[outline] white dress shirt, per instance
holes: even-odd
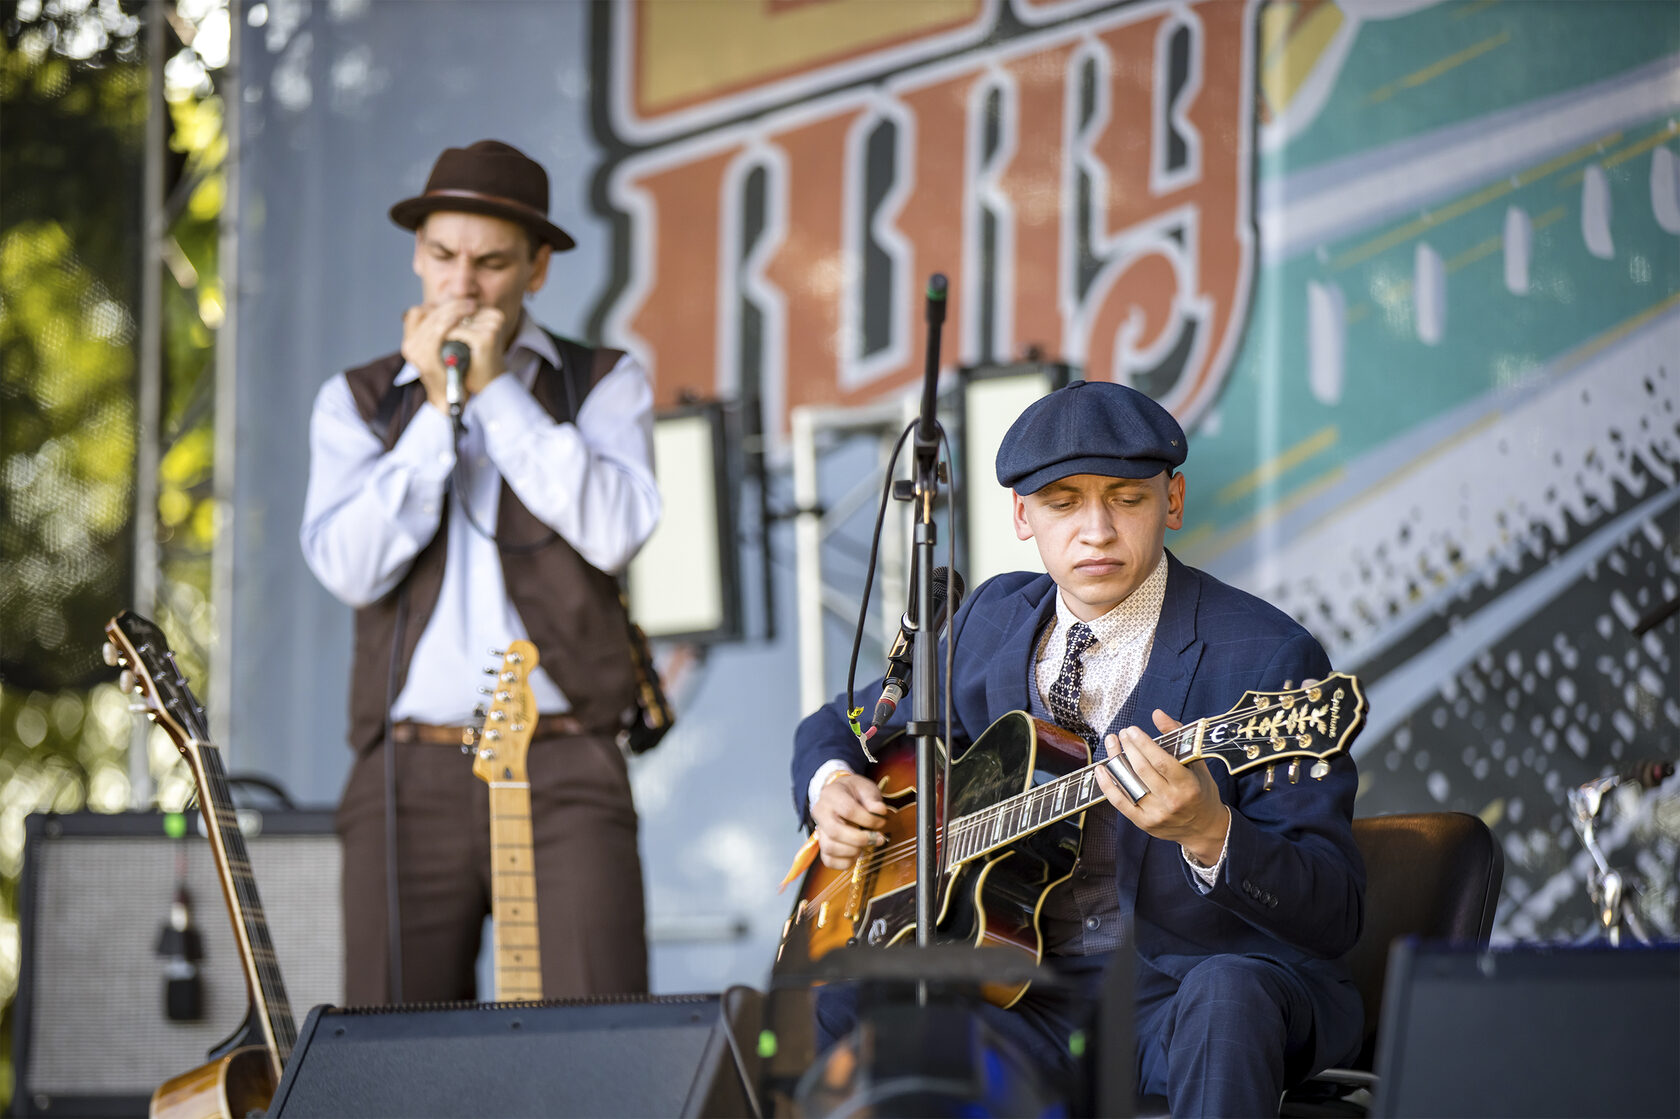
[[[507,356],[507,370],[466,402],[458,447],[448,417],[428,403],[419,410],[389,452],[358,412],[344,374],[330,379],[318,393],[310,423],[311,464],[300,541],[307,564],[330,593],[354,608],[370,604],[393,589],[438,530],[446,491],[455,483],[447,523],[447,556],[438,601],[419,640],[404,687],[392,706],[393,719],[440,724],[471,724],[485,668],[500,666],[496,650],[529,635],[506,591],[494,534],[503,479],[525,507],[594,566],[613,575],[622,570],[653,532],[662,509],[652,459],[652,389],[640,363],[628,354],[584,397],[575,422],[557,423],[530,393],[542,358],[558,368],[560,357],[548,335],[526,314]],[[528,678],[540,713],[564,713],[571,704],[541,666]],[[418,379],[418,369],[406,362],[394,382],[399,385]]]

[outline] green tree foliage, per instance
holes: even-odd
[[[9,1103],[13,1081],[10,1007],[21,961],[16,913],[25,816],[38,811],[123,811],[131,802],[128,757],[135,721],[100,656],[103,625],[120,608],[141,606],[170,634],[199,695],[205,695],[202,651],[212,631],[207,583],[216,516],[212,495],[214,343],[224,310],[216,263],[226,137],[209,69],[226,61],[227,0],[196,0],[168,5],[168,150],[164,157],[170,221],[164,242],[163,385],[157,508],[136,511],[137,390],[148,76],[142,0],[0,0],[0,443],[0,1005],[0,1107]],[[148,748],[160,804],[178,808],[189,793],[171,746],[155,732]],[[132,602],[135,562],[157,565],[162,589],[156,605]],[[135,515],[155,518],[158,555],[133,556]],[[221,35],[209,58],[190,44],[209,25]]]

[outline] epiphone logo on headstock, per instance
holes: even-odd
[[[1251,716],[1243,723],[1218,722],[1208,729],[1205,740],[1215,745],[1222,745],[1232,740],[1279,739],[1298,737],[1302,748],[1310,744],[1312,733],[1332,739],[1341,728],[1344,689],[1338,685],[1329,693],[1328,702],[1316,706],[1296,701],[1296,696],[1285,697],[1280,708]],[[1256,707],[1270,708],[1272,699],[1263,696],[1256,699]]]

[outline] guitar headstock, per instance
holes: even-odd
[[[1193,724],[1182,731],[1196,745],[1189,757],[1219,758],[1233,774],[1290,759],[1312,758],[1317,762],[1345,750],[1363,727],[1368,706],[1357,678],[1338,671],[1308,686],[1274,692],[1248,691],[1228,713],[1205,720],[1198,737]],[[1323,771],[1315,764],[1311,776],[1322,777]]]
[[[155,624],[134,612],[125,610],[110,620],[105,627],[107,639],[103,651],[107,663],[122,670],[118,685],[126,692],[139,697],[131,702],[131,709],[141,712],[163,729],[183,752],[191,740],[206,741],[209,737],[203,708],[192,694],[163,633]]]
[[[534,697],[529,684],[529,675],[538,665],[538,653],[531,641],[519,640],[510,644],[496,673],[496,680],[477,744],[473,773],[487,783],[527,781],[526,758],[529,745],[534,733],[537,714]]]

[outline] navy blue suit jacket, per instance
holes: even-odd
[[[1305,983],[1316,1007],[1319,1065],[1347,1058],[1358,1047],[1363,1023],[1358,995],[1340,958],[1356,941],[1363,918],[1364,867],[1350,829],[1358,774],[1350,756],[1336,755],[1324,780],[1313,780],[1303,762],[1299,783],[1290,784],[1281,765],[1268,792],[1261,768],[1234,777],[1217,761],[1207,763],[1232,814],[1226,860],[1217,883],[1205,893],[1176,844],[1153,839],[1123,818],[1119,819],[1116,885],[1122,910],[1131,915],[1143,984],[1150,968],[1175,982],[1208,955],[1231,953],[1269,957],[1289,967]],[[1157,708],[1184,722],[1229,711],[1247,689],[1276,690],[1332,671],[1326,653],[1303,626],[1265,602],[1180,562],[1168,552],[1168,587],[1152,651],[1136,690],[1135,721],[1154,737],[1152,713]],[[958,754],[996,719],[1011,710],[1029,710],[1032,660],[1040,632],[1054,620],[1056,587],[1048,575],[1019,572],[997,576],[976,588],[953,620],[956,647],[950,740]],[[822,762],[839,758],[858,773],[868,764],[845,722],[843,695],[803,720],[796,734],[792,771],[796,809],[808,821],[807,788]],[[882,686],[878,680],[857,690],[860,703],[871,702]],[[897,708],[900,724],[912,704]]]

